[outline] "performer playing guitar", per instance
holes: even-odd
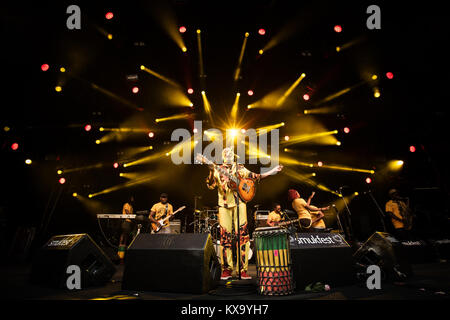
[[[277,166],[271,170],[263,174],[257,174],[249,171],[242,165],[234,163],[234,159],[235,155],[232,148],[225,148],[222,153],[223,165],[219,166],[209,161],[210,172],[206,182],[209,189],[218,188],[219,219],[221,237],[220,238],[221,252],[220,256],[221,260],[222,272],[221,280],[231,279],[233,268],[232,241],[232,229],[234,223],[235,229],[235,237],[239,236],[240,247],[238,251],[237,257],[240,261],[241,270],[237,270],[240,274],[241,279],[251,279],[247,272],[248,271],[249,235],[247,223],[246,203],[243,201],[239,201],[239,229],[237,218],[237,208],[234,191],[238,187],[236,182],[238,182],[244,192],[239,196],[243,199],[246,192],[251,190],[245,179],[250,179],[256,181],[265,178],[282,170],[282,166]],[[196,158],[200,161],[205,162],[203,157],[200,155]]]
[[[267,219],[267,225],[272,226],[276,226],[281,222],[279,221],[283,220],[282,215],[281,205],[279,204],[275,204],[273,207],[273,211],[270,212]]]
[[[160,197],[160,202],[153,205],[150,211],[149,218],[152,224],[152,229],[155,234],[156,232],[163,233],[172,233],[169,227],[170,225],[169,219],[172,215],[181,210],[185,207],[180,208],[174,213],[172,205],[168,201],[168,196],[166,193],[162,193]]]

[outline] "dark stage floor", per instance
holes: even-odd
[[[196,295],[190,294],[151,292],[134,292],[121,290],[121,280],[123,272],[123,266],[118,266],[117,271],[112,280],[102,287],[92,287],[77,291],[72,291],[48,288],[33,285],[28,282],[28,277],[31,267],[30,265],[12,265],[0,267],[0,291],[3,299],[52,300],[140,300],[214,300],[223,299],[244,300],[275,299],[290,300],[294,299],[321,300],[398,300],[402,299],[427,300],[441,300],[450,298],[450,263],[446,262],[423,264],[413,266],[414,277],[410,278],[406,283],[382,283],[382,290],[368,290],[363,284],[333,288],[326,292],[310,292],[300,291],[293,295],[280,297],[269,297],[261,296],[256,293],[256,270],[255,265],[250,265],[250,274],[254,280],[241,281],[235,280],[228,284],[223,280],[217,289],[207,294]]]

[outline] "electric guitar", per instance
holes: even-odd
[[[152,222],[151,226],[152,226],[153,233],[157,233],[164,227],[165,227],[164,223],[173,216],[177,213],[185,209],[186,207],[187,206],[182,206],[170,215],[162,219],[157,221],[158,222],[157,224]]]
[[[229,181],[228,186],[234,191],[238,193],[239,197],[242,201],[247,202],[251,201],[255,195],[256,191],[256,184],[254,180],[250,178],[241,178],[238,174],[235,176],[231,174],[225,169],[219,166],[202,155],[197,153],[197,160],[202,163],[212,166],[221,174],[227,177]]]

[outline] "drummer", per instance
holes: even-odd
[[[284,220],[282,217],[281,205],[277,203],[275,203],[273,207],[273,211],[270,212],[267,219],[267,225],[271,226],[272,227],[277,226],[280,221]]]

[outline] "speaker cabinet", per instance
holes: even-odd
[[[34,259],[31,275],[30,279],[32,283],[51,287],[66,288],[67,273],[67,267],[71,265],[76,265],[80,267],[81,275],[81,288],[92,286],[101,285],[110,280],[116,270],[113,264],[103,251],[92,239],[88,234],[73,234],[69,235],[61,235],[53,236],[44,246],[40,248]]]
[[[122,284],[122,289],[126,290],[143,291],[176,292],[197,293],[204,293],[216,287],[220,278],[221,269],[212,241],[210,234],[182,233],[184,234],[140,234],[132,243],[125,256],[125,267]]]
[[[345,240],[340,234],[332,233],[298,233],[294,236],[290,236],[290,243],[292,262],[292,266],[297,289],[302,290],[308,285],[312,283],[319,282],[332,286],[336,286],[352,284],[356,282],[356,272],[351,248]]]
[[[388,233],[382,232],[376,232],[355,252],[354,256],[357,262],[363,265],[378,265],[385,273],[388,280],[402,280],[409,276],[412,276],[412,271],[411,266],[408,260],[408,254],[411,254],[412,247],[408,247],[408,245],[404,245],[394,237]]]

